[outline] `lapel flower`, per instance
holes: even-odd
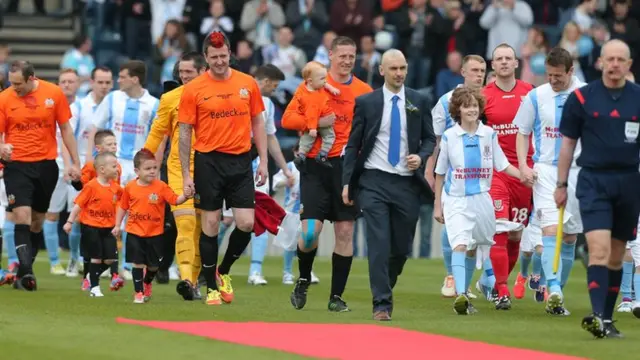
[[[409,101],[407,99],[406,104],[406,110],[410,113],[415,113],[419,112],[419,109],[415,106]]]

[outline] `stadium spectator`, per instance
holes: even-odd
[[[336,32],[330,31],[326,31],[323,36],[322,41],[315,51],[313,58],[313,60],[318,62],[328,67],[330,62],[329,55],[329,50],[333,41],[337,36]]]
[[[533,24],[533,16],[531,8],[526,2],[519,0],[494,0],[486,9],[480,18],[480,25],[489,32],[486,58],[491,59],[493,50],[498,44],[505,43],[516,49],[516,57],[520,58],[520,51],[526,40],[528,28]]]
[[[10,53],[10,48],[8,44],[0,41],[0,84],[2,89],[8,88],[8,73],[9,67],[8,60]]]
[[[150,0],[149,2],[151,14],[151,41],[153,42],[161,36],[166,29],[165,27],[168,22],[173,19],[180,19],[183,13],[185,1],[183,0]]]
[[[226,36],[230,36],[234,30],[234,22],[230,17],[225,15],[225,11],[224,2],[221,0],[211,0],[209,8],[209,15],[202,19],[202,22],[199,30],[202,37],[214,31],[222,31]]]
[[[124,54],[131,59],[144,59],[149,57],[152,43],[151,28],[151,22],[152,18],[149,0],[127,0],[123,2],[121,15],[122,14],[124,29],[122,36],[124,48]]]
[[[173,70],[176,63],[183,53],[186,53],[192,50],[183,29],[182,25],[178,20],[172,19],[166,23],[162,34],[157,40],[154,50],[154,58],[156,63],[160,68],[159,78],[161,83],[168,81],[173,80]]]
[[[92,46],[92,41],[86,35],[77,35],[73,41],[73,48],[69,49],[64,55],[60,65],[60,69],[71,69],[75,70],[80,78],[80,85],[77,96],[85,96],[90,90],[90,86],[91,74],[95,66],[94,58],[91,54]]]
[[[585,81],[585,77],[580,65],[579,59],[583,54],[580,53],[579,44],[581,37],[580,29],[577,23],[573,21],[569,21],[565,26],[562,32],[562,36],[560,40],[559,46],[563,48],[569,52],[573,56],[574,60],[574,75],[582,81]]]
[[[446,93],[454,89],[458,85],[463,83],[464,79],[460,73],[462,65],[462,55],[457,51],[452,51],[447,55],[446,64],[447,68],[440,70],[437,75],[436,80],[436,88],[435,95],[439,98]]]
[[[331,8],[330,17],[331,28],[337,35],[348,37],[359,43],[361,37],[371,32],[372,16],[371,7],[366,0],[334,0]]]
[[[272,43],[272,35],[279,28],[285,24],[286,20],[284,12],[281,5],[271,0],[250,0],[245,3],[243,8],[240,20],[240,27],[246,34],[246,39],[250,41],[254,44],[254,49],[259,49]]]
[[[300,49],[292,44],[293,40],[293,35],[290,28],[284,26],[277,31],[277,42],[263,48],[262,54],[264,63],[276,66],[285,74],[287,84],[282,84],[288,88],[294,90],[300,82],[299,74],[307,61],[305,53]],[[291,82],[291,87],[287,86]]]
[[[246,73],[253,73],[257,67],[253,55],[253,48],[251,44],[246,40],[242,40],[237,43],[236,48],[236,62],[237,60],[239,70]]]
[[[360,41],[360,51],[357,56],[354,71],[355,76],[364,81],[371,86],[376,88],[382,86],[384,80],[379,71],[379,67],[381,60],[381,56],[380,52],[376,51],[374,38],[369,35],[364,35]]]
[[[408,66],[412,69],[408,74],[406,85],[415,89],[421,89],[427,86],[431,63],[430,59],[423,56],[424,45],[428,35],[425,28],[427,11],[427,0],[414,0],[411,7],[408,12],[410,25],[412,28],[412,32],[409,41],[405,50],[408,62]]]
[[[288,26],[292,29],[294,37],[293,44],[302,50],[306,55],[307,59],[312,59],[316,53],[316,49],[321,42],[330,44],[331,42],[322,39],[327,36],[324,33],[327,29],[329,21],[328,10],[323,0],[300,0],[298,1],[289,1],[286,7],[286,15]]]
[[[530,83],[535,86],[541,85],[546,82],[545,76],[538,71],[534,72],[531,65],[532,57],[544,57],[549,49],[549,44],[546,33],[540,27],[533,27],[529,29],[527,41],[526,41],[521,50],[521,59],[520,63],[521,71],[521,79],[526,82]]]

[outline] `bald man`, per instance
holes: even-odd
[[[558,207],[565,207],[567,200],[567,188],[569,173],[577,140],[581,141],[582,151],[576,162],[581,169],[578,175],[576,191],[583,223],[583,229],[589,249],[589,264],[587,270],[587,284],[593,312],[582,319],[582,327],[597,338],[612,337],[623,337],[611,321],[622,278],[622,266],[626,243],[636,239],[638,220],[640,213],[640,174],[638,170],[640,163],[640,148],[638,135],[640,128],[640,87],[626,79],[632,62],[628,45],[619,40],[611,40],[602,47],[600,60],[603,69],[602,78],[574,91],[568,98],[564,106],[559,130],[563,137],[558,163],[558,181],[554,196]]]
[[[377,321],[390,321],[393,309],[392,290],[410,253],[418,218],[421,192],[428,191],[429,186],[424,176],[426,160],[433,152],[436,138],[434,134],[431,115],[425,98],[413,89],[405,88],[404,84],[408,69],[406,59],[400,51],[393,49],[384,53],[379,70],[385,81],[383,87],[356,99],[352,128],[344,154],[343,191],[342,196],[345,204],[353,206],[354,200],[362,210],[366,225],[370,284],[373,297],[373,319]]]

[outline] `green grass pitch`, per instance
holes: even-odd
[[[321,280],[321,284],[310,287],[308,304],[303,311],[295,311],[289,303],[290,286],[281,285],[282,258],[266,258],[264,271],[270,284],[261,288],[247,285],[248,260],[244,257],[235,265],[232,272],[236,297],[234,304],[215,307],[206,306],[199,302],[184,302],[175,292],[175,282],[165,285],[155,285],[151,303],[140,305],[132,303],[132,285],[129,281],[119,293],[109,293],[106,279],[102,279],[105,298],[95,299],[80,291],[80,280],[50,275],[42,253],[36,267],[40,289],[33,293],[17,291],[5,286],[0,289],[0,358],[9,360],[52,359],[168,359],[228,356],[235,359],[299,359],[303,357],[272,350],[236,345],[199,337],[136,326],[117,324],[114,318],[121,317],[144,320],[193,321],[209,320],[320,323],[371,323],[371,303],[366,260],[355,260],[344,297],[353,312],[338,314],[330,313],[326,310],[330,280],[330,259],[318,259],[314,270]],[[480,312],[473,316],[458,316],[453,313],[451,299],[442,299],[439,293],[443,277],[443,267],[441,261],[409,260],[394,293],[396,303],[392,322],[380,326],[392,326],[472,340],[604,360],[638,359],[640,355],[640,321],[629,314],[616,314],[617,325],[627,338],[595,340],[580,328],[580,320],[590,309],[586,288],[584,267],[577,262],[566,290],[567,307],[572,313],[570,317],[554,318],[544,313],[542,305],[534,302],[530,290],[524,300],[515,300],[512,311],[497,312],[486,300],[477,299],[474,304]]]

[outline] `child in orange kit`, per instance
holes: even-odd
[[[116,219],[116,206],[122,195],[122,188],[114,181],[118,175],[118,164],[115,155],[110,152],[104,152],[97,155],[93,163],[98,176],[85,184],[75,200],[75,204],[63,228],[65,232],[69,233],[75,220],[80,215],[80,219],[84,256],[91,259],[89,272],[91,297],[100,297],[104,296],[99,286],[99,277],[112,263],[118,259],[117,240],[111,233]],[[111,290],[116,291],[122,286],[122,282],[114,285],[112,281]]]
[[[332,126],[318,128],[318,122],[320,118],[334,113],[328,104],[329,99],[325,89],[333,93],[339,93],[338,90],[327,84],[327,70],[323,65],[315,61],[311,61],[305,65],[302,71],[302,75],[304,82],[296,91],[293,98],[284,112],[283,117],[303,117],[307,125],[307,131],[302,134],[299,143],[299,151],[294,159],[294,163],[299,170],[306,159],[307,154],[313,146],[318,135],[320,135],[322,140],[321,148],[319,153],[316,157],[316,161],[328,167],[333,167],[327,160],[327,154],[331,149],[335,140],[335,133]]]
[[[112,232],[117,237],[121,230],[121,223],[128,210],[128,216],[125,230],[128,234],[126,246],[126,262],[133,265],[132,272],[135,294],[133,303],[144,303],[150,300],[152,292],[152,282],[158,269],[163,250],[163,235],[165,223],[165,207],[167,203],[175,206],[183,203],[194,194],[177,195],[167,184],[158,179],[159,167],[154,154],[147,149],[141,149],[134,157],[134,170],[138,177],[135,181],[130,181],[125,187]],[[145,266],[146,272],[143,277]]]

